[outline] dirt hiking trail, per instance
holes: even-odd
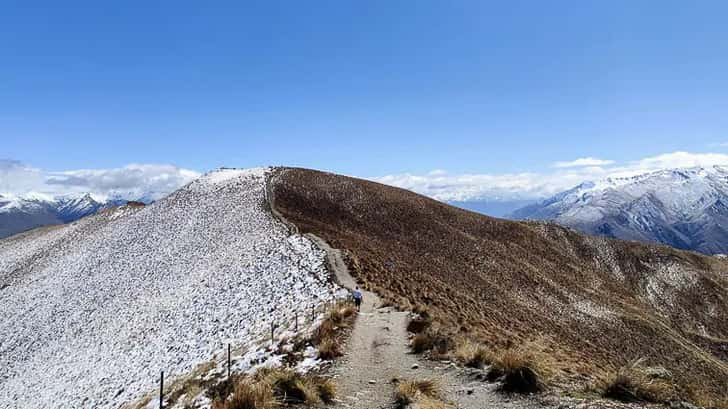
[[[468,379],[467,371],[456,369],[447,362],[440,363],[423,360],[409,351],[406,327],[409,313],[395,310],[391,307],[380,307],[381,301],[375,293],[362,290],[363,298],[361,309],[345,349],[345,355],[334,363],[331,373],[338,386],[338,401],[336,407],[343,408],[370,409],[394,408],[393,397],[397,380],[437,379],[443,389],[444,399],[455,407],[464,409],[517,408],[543,407],[543,403],[537,404],[529,399],[512,400],[507,396],[495,392],[496,385],[474,378]],[[356,287],[356,282],[350,274],[339,250],[331,248],[325,241],[312,234],[306,235],[328,254],[329,267],[341,285],[351,290]]]

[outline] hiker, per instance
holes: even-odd
[[[362,293],[359,288],[358,286],[357,286],[353,293],[354,302],[358,312],[359,310],[360,312],[360,308],[362,300]]]

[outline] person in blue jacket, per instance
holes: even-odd
[[[357,307],[357,311],[360,311],[360,308],[362,300],[362,293],[359,288],[358,286],[357,286],[353,293],[354,302],[356,307]]]

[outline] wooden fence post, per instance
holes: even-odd
[[[229,342],[228,346],[227,363],[227,376],[228,380],[230,379],[231,371],[231,345]]]
[[[163,399],[164,379],[164,371],[161,371],[160,384],[159,406],[160,409],[163,409]]]

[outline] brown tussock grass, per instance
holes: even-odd
[[[319,343],[318,348],[318,356],[320,359],[329,360],[342,356],[343,352],[339,341],[336,338],[332,337],[330,338],[325,338]]]
[[[440,399],[441,389],[437,381],[430,379],[422,379],[424,380],[404,381],[400,381],[396,389],[394,400],[398,408],[404,408],[408,406],[422,401],[427,399],[436,401]]]
[[[212,409],[272,409],[291,404],[295,405],[304,404],[308,406],[314,406],[322,402],[327,404],[333,402],[336,395],[336,386],[331,380],[321,377],[307,374],[302,375],[289,368],[276,368],[274,369],[262,369],[255,375],[251,377],[242,377],[234,378],[232,382],[232,391],[226,395],[222,393],[217,394],[213,400]],[[223,386],[220,391],[229,387]]]
[[[313,332],[311,340],[313,344],[317,346],[319,351],[319,358],[329,360],[343,355],[343,340],[340,334],[341,330],[349,328],[352,326],[357,315],[356,307],[350,302],[338,302],[328,310],[323,321]]]
[[[676,398],[676,392],[675,387],[669,380],[660,378],[650,374],[642,359],[638,359],[624,366],[617,371],[607,375],[606,379],[603,380],[600,388],[602,396],[608,398],[626,402],[642,402],[665,403]]]
[[[274,396],[274,392],[270,384],[263,382],[257,382],[248,379],[235,383],[232,394],[229,399],[215,399],[212,404],[212,409],[273,409],[279,407],[279,400]]]
[[[262,376],[263,382],[271,386],[277,396],[281,397],[283,401],[291,403],[305,403],[309,405],[317,404],[321,401],[316,384],[310,379],[301,375],[290,369],[273,369],[265,372]]]
[[[501,380],[501,389],[506,392],[525,393],[531,393],[543,391],[547,387],[548,381],[553,375],[555,371],[554,363],[548,354],[544,351],[545,347],[538,340],[521,345],[520,347],[508,349],[495,353],[490,356],[492,366],[489,371],[488,378]]]
[[[459,342],[453,353],[454,357],[464,365],[468,367],[481,369],[485,366],[490,364],[494,361],[494,357],[489,348],[484,345],[473,342],[469,340]]]

